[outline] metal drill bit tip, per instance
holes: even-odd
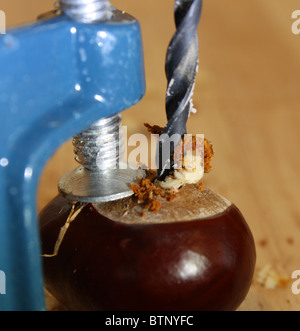
[[[158,169],[157,176],[161,181],[172,170],[173,164],[172,156],[176,145],[180,142],[181,138],[186,132],[186,123],[192,108],[192,97],[197,69],[198,63],[198,44],[197,29],[201,13],[202,5],[202,0],[176,0],[174,9],[175,23],[177,29],[169,45],[167,52],[165,69],[168,85],[166,96],[166,112],[168,121],[163,131],[158,143],[157,157]],[[166,148],[163,147],[171,141],[174,142]],[[168,150],[169,147],[170,153],[162,153],[162,150]]]

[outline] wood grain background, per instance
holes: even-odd
[[[269,264],[278,275],[288,279],[287,284],[269,290],[257,283],[255,278],[247,298],[238,310],[300,310],[300,296],[292,293],[292,271],[300,269],[300,157],[299,153],[300,133],[300,36],[292,33],[291,26],[294,21],[291,17],[293,11],[300,8],[299,0],[246,0],[211,0],[204,2],[202,17],[199,27],[199,68],[193,102],[199,111],[189,119],[188,126],[189,133],[203,133],[213,143],[216,154],[213,164],[213,171],[204,178],[206,186],[225,196],[239,207],[252,230],[257,248],[257,271]],[[164,107],[166,84],[164,73],[164,64],[166,49],[174,30],[172,11],[174,0],[112,0],[112,4],[138,18],[141,24],[144,44],[147,90],[145,97],[140,103],[123,113],[123,125],[128,125],[128,133],[146,133],[143,122],[164,125],[166,121]],[[40,183],[37,201],[38,211],[57,194],[56,182],[64,172],[77,166],[73,158],[71,142],[69,141],[58,150],[45,167]],[[0,9],[5,11],[8,27],[32,21],[42,12],[52,9],[53,0],[1,0]]]

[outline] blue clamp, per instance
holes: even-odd
[[[0,310],[45,310],[45,306],[39,232],[37,216],[36,195],[39,177],[46,162],[60,145],[99,119],[122,111],[137,103],[145,94],[145,79],[141,36],[139,23],[132,17],[116,10],[113,19],[105,23],[89,24],[77,23],[63,15],[8,31],[6,35],[0,36],[0,184]]]

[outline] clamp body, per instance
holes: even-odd
[[[39,231],[36,207],[36,195],[39,176],[46,162],[60,145],[99,119],[122,111],[137,103],[145,94],[145,81],[142,43],[139,23],[129,15],[114,10],[112,19],[104,23],[86,24],[72,21],[67,16],[63,15],[8,31],[6,35],[0,36],[0,142],[0,268],[5,277],[5,294],[0,292],[0,310],[45,310]]]

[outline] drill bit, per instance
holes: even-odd
[[[192,98],[198,64],[198,42],[197,29],[201,13],[202,5],[202,0],[176,0],[174,8],[176,31],[168,47],[166,58],[165,70],[168,84],[166,95],[166,112],[168,122],[161,134],[158,144],[157,159],[158,165],[157,178],[162,181],[174,166],[174,161],[172,156],[176,145],[181,142],[182,137],[186,132],[186,123],[190,113],[193,109]]]

